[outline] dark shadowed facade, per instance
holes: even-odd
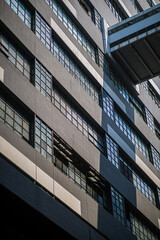
[[[0,235],[0,239],[35,239],[39,235],[44,239],[52,238],[56,239],[103,240],[160,240],[160,121],[160,0],[22,0],[0,0],[0,194],[1,198],[0,213],[2,222]]]

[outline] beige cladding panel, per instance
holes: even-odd
[[[54,195],[57,197],[67,205],[70,207],[76,212],[81,215],[81,205],[80,201],[76,198],[64,188],[58,183],[55,180],[54,183]]]
[[[34,163],[29,159],[25,156],[13,146],[3,138],[1,136],[0,138],[0,153],[3,155],[12,162],[18,167],[26,173],[31,177],[34,179],[36,178],[36,167]]]
[[[35,180],[42,186],[47,190],[58,198],[73,210],[77,213],[81,215],[81,202],[68,191],[64,188],[51,177],[45,172],[37,166],[29,159],[13,146],[2,137],[0,135],[0,153],[3,155],[18,167]]]
[[[35,169],[37,170],[37,174],[36,178],[37,182],[45,188],[51,193],[53,194],[53,180],[54,182],[53,178],[52,178],[41,169],[38,167]]]
[[[128,15],[130,18],[132,15],[127,8],[122,0],[119,0],[119,2],[122,7]]]
[[[160,218],[158,218],[159,230],[160,228]]]
[[[70,0],[62,0],[67,7],[72,13],[77,19],[77,11],[69,1]]]
[[[0,65],[0,81],[4,82],[4,70]]]
[[[142,169],[143,169],[143,170],[152,180],[160,189],[160,180],[149,168],[137,155],[137,153],[135,156],[137,165]]]

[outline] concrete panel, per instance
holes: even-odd
[[[160,215],[160,210],[151,203],[137,188],[136,190],[137,206],[136,206],[139,211],[146,216],[158,229],[159,227],[158,219]]]
[[[62,0],[63,2],[71,12],[77,19],[77,11],[69,1],[70,0]]]
[[[76,198],[80,201],[81,209],[81,217],[87,221],[88,221],[88,204],[86,200],[87,196],[86,192],[79,187],[78,187],[76,183],[71,180],[68,176],[63,173],[56,167],[54,167],[54,180],[57,182],[65,189],[70,193]]]
[[[99,204],[93,199],[88,195],[86,193],[86,200],[87,210],[88,216],[87,221],[93,226],[94,226],[97,230],[99,226],[98,225],[98,212],[100,204]],[[105,212],[105,208],[104,210],[103,206],[101,206],[103,209]]]
[[[41,169],[42,168],[36,167],[36,181],[51,193],[54,194],[53,189],[53,178],[52,178]]]
[[[81,215],[81,205],[80,201],[76,198],[64,188],[58,183],[55,180],[54,183],[54,195],[57,197],[66,204],[72,209],[76,212]]]
[[[0,153],[3,155],[13,163],[27,174],[34,179],[36,179],[36,168],[34,163],[13,146],[2,137],[0,135]]]
[[[36,49],[35,58],[38,59],[43,66],[46,67],[46,68],[54,77],[54,72],[53,57],[54,57],[52,53],[49,50],[42,42],[37,36],[35,40],[36,44]]]
[[[0,65],[0,81],[3,82],[4,82],[4,70]]]
[[[135,159],[136,163],[149,177],[160,189],[160,179],[155,175],[153,171],[151,171],[149,167],[143,162],[145,161],[142,161],[140,157],[136,154],[135,155]]]

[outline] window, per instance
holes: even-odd
[[[53,146],[55,158],[55,166],[67,176],[68,176],[71,181],[72,181],[80,188],[84,191],[91,197],[99,203],[103,205],[105,207],[107,207],[107,202],[106,193],[101,189],[102,183],[100,176],[97,176],[97,174],[91,170],[89,165],[82,159],[69,147],[67,143],[62,140],[57,134],[53,133]],[[103,185],[104,187],[104,183],[103,181]]]
[[[115,122],[116,124],[121,130],[129,139],[140,151],[148,160],[149,158],[149,151],[147,146],[144,142],[135,132],[125,120],[121,117],[119,113],[115,112]]]
[[[95,24],[100,31],[102,31],[101,24],[101,16],[98,11],[94,8],[93,13],[93,20]]]
[[[95,49],[92,45],[82,33],[70,18],[64,11],[58,3],[54,0],[46,0],[46,2],[50,7],[52,10],[64,25],[68,30],[74,37],[84,49],[90,56],[95,62],[95,54],[96,50]]]
[[[141,84],[146,91],[148,92],[148,82],[146,81],[144,82],[141,83]]]
[[[39,63],[36,59],[35,64],[35,85],[38,90],[51,101],[52,89],[52,75]]]
[[[32,19],[31,12],[26,8],[27,7],[23,5],[22,1],[18,0],[5,0],[6,4],[7,2],[8,4],[21,19],[31,30],[31,17]]]
[[[150,239],[154,240],[158,240],[158,239],[157,235],[146,226],[146,223],[144,223],[137,218],[137,217],[132,214],[134,213],[130,213],[129,220],[128,222],[127,220],[127,224],[129,228],[133,233],[135,235],[136,235],[138,240],[152,240]]]
[[[55,163],[56,167],[60,170],[67,176],[68,176],[71,181],[72,181],[80,188],[84,191],[91,197],[96,201],[101,204],[105,207],[107,206],[107,200],[105,196],[104,190],[101,190],[100,185],[98,188],[98,183],[96,187],[95,183],[97,182],[96,178],[88,176],[86,172],[84,172],[83,167],[82,165],[81,167],[77,165],[76,166],[73,160],[69,159],[61,155],[60,147],[56,147],[59,145],[55,145]],[[73,155],[72,159],[75,157]]]
[[[113,216],[120,222],[124,225],[125,225],[125,212],[123,198],[121,194],[119,193],[111,186],[111,190],[112,204]]]
[[[121,94],[126,100],[128,103],[129,101],[129,95],[130,95],[128,91],[122,82],[114,75],[113,71],[111,71],[110,76],[110,80],[113,82],[115,86]]]
[[[120,169],[123,175],[128,178],[128,180],[144,194],[155,206],[156,204],[156,202],[154,190],[140,177],[138,173],[131,168],[128,163],[121,158],[120,159]]]
[[[152,145],[151,147],[151,153],[153,164],[156,168],[159,172],[160,170],[160,154]]]
[[[85,163],[85,168],[83,168],[84,166],[82,160],[76,155],[75,154],[69,145],[64,141],[52,130],[41,120],[36,116],[35,119],[35,149],[39,152],[47,159],[52,162],[53,162],[53,156],[55,156],[55,166],[59,169],[67,176],[78,186],[87,193],[95,200],[99,203],[107,207],[107,201],[106,194],[101,190],[101,186],[104,186],[101,181],[99,177],[95,175],[95,178],[93,178],[93,172],[91,175],[89,174],[90,170],[89,165]]]
[[[147,108],[145,106],[146,120],[147,124],[151,130],[155,133],[155,127],[154,120],[153,116]]]
[[[51,50],[53,54],[61,63],[66,69],[66,70],[70,72],[73,77],[77,80],[84,89],[93,99],[93,100],[99,104],[99,92],[98,90],[85,75],[79,68],[66,53],[53,39],[52,44],[52,48]]]
[[[104,152],[103,141],[102,136],[88,123],[82,115],[82,114],[75,110],[75,109],[64,97],[63,98],[61,93],[54,89],[52,92],[52,102],[65,116],[78,130],[94,144],[100,151]]]
[[[155,131],[156,136],[160,139],[160,125],[154,118]]]
[[[118,150],[118,146],[106,133],[106,141],[107,153],[107,157],[110,162],[119,169],[119,163],[118,156],[119,158],[118,154],[119,156]]]
[[[52,162],[52,157],[53,151],[52,153],[53,145],[53,141],[52,130],[44,123],[37,117],[35,117],[35,149],[39,152],[46,158],[50,161]]]
[[[117,111],[114,111],[114,103],[113,101],[107,93],[103,90],[103,94],[102,98],[103,104],[103,109],[111,119],[115,121],[116,124],[121,130],[128,138],[140,151],[146,158],[150,160],[149,152],[149,148],[145,142],[144,144],[144,142],[130,125],[124,119]],[[147,109],[146,108],[147,118],[148,123],[152,128],[153,126],[153,117]],[[159,129],[157,126],[156,128],[154,123],[154,127],[156,129],[156,133],[159,137],[158,132],[159,134]],[[114,163],[116,166],[115,161],[110,159],[112,158],[111,157],[109,157],[109,160]],[[158,167],[156,163],[153,163],[157,166],[155,167]],[[154,161],[156,161],[155,159]],[[140,107],[139,108],[140,110]],[[118,161],[117,162],[118,164]]]
[[[139,115],[145,122],[144,106],[137,101],[132,95],[129,95],[129,102],[130,104]]]
[[[28,120],[24,117],[23,116],[18,110],[8,103],[5,99],[0,96],[0,121],[4,123],[10,128],[18,135],[24,139],[28,142],[29,142],[30,125]]]
[[[44,43],[49,50],[51,50],[51,30],[50,26],[46,23],[38,13],[36,10],[35,23],[35,33],[38,38]]]
[[[112,120],[114,121],[114,103],[112,99],[105,91],[104,89],[103,91],[103,109]]]
[[[111,70],[110,75],[110,79],[114,84],[116,88],[117,88],[120,93],[126,100],[137,112],[140,116],[140,117],[144,119],[144,115],[143,108],[142,104],[140,104],[131,93],[122,82],[122,81],[115,76]]]
[[[154,100],[156,105],[160,108],[160,100],[156,92],[152,86],[148,81],[142,83],[141,84],[148,94],[151,96],[152,100]]]
[[[98,48],[97,51],[98,49],[97,53],[97,57],[96,55],[97,59],[97,62],[98,64],[103,70],[107,76],[110,76],[109,65],[105,56],[103,52]]]
[[[36,34],[38,37],[47,47],[53,54],[58,60],[66,69],[67,71],[71,73],[71,75],[75,78],[94,100],[95,101],[99,104],[99,92],[96,86],[95,87],[92,83],[72,60],[68,55],[54,40],[51,36],[51,29],[47,23],[42,19],[40,15],[36,12]]]
[[[156,135],[157,135],[157,132],[155,132],[155,126],[154,119],[152,115],[147,108],[140,103],[128,90],[121,81],[116,78],[112,71],[111,72],[111,78],[110,78],[112,82],[113,82],[115,86],[122,95],[126,100],[135,110],[139,115],[147,124]],[[145,83],[143,83],[144,88],[148,91],[148,85],[146,81]],[[141,152],[141,147],[140,150]],[[134,143],[134,140],[133,141]]]
[[[52,90],[52,76],[36,59],[35,64],[35,84],[36,88],[54,104],[78,130],[94,144],[100,151],[104,152],[104,150],[103,141],[101,136],[81,115],[81,114],[77,112],[73,106],[56,90]]]
[[[2,35],[0,37],[0,48],[3,53],[7,56],[9,61],[21,72],[29,79],[30,79],[30,63],[26,59],[6,38]]]

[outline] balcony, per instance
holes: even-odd
[[[123,69],[129,76],[130,81],[134,84],[137,84],[159,75],[160,75],[160,4],[157,5],[142,12],[119,23],[108,28],[107,52],[114,60],[120,64]]]

